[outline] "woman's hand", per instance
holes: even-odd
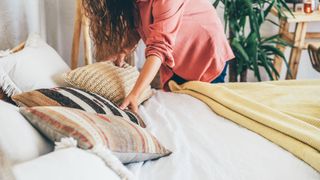
[[[125,99],[120,107],[120,109],[124,110],[124,109],[128,107],[135,113],[139,112],[138,111],[138,106],[137,102],[138,96],[131,93],[125,98]]]
[[[148,87],[156,75],[160,67],[162,62],[160,58],[156,56],[153,55],[148,57],[142,69],[134,87],[130,93],[125,99],[121,106],[120,107],[122,110],[128,107],[134,112],[137,113],[138,109],[137,100],[142,92]]]

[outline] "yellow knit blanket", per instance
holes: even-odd
[[[173,92],[188,94],[206,103],[214,112],[248,129],[257,133],[290,152],[307,163],[320,173],[320,80],[308,80],[306,81],[280,81],[256,83],[233,83],[212,85],[212,84],[194,81],[179,85],[172,81],[168,84]]]

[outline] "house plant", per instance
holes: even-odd
[[[274,55],[282,58],[287,66],[288,66],[285,56],[276,46],[277,45],[290,46],[285,41],[281,39],[280,35],[276,35],[269,37],[262,37],[260,30],[263,23],[267,22],[267,21],[274,25],[278,25],[277,23],[267,18],[272,9],[273,8],[277,9],[279,18],[284,17],[283,10],[291,11],[284,0],[215,0],[213,4],[216,8],[221,2],[224,6],[224,10],[225,30],[229,29],[229,37],[231,46],[236,56],[236,60],[230,62],[229,71],[229,81],[233,82],[238,81],[240,75],[240,81],[244,82],[247,81],[247,71],[252,70],[256,78],[260,81],[262,80],[261,76],[260,67],[264,68],[270,79],[279,78],[279,74],[273,64]]]

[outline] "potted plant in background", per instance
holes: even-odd
[[[290,45],[281,39],[280,35],[276,35],[269,37],[262,37],[261,32],[260,34],[262,24],[267,21],[274,25],[278,26],[277,23],[267,18],[273,7],[277,9],[279,18],[284,17],[283,10],[291,11],[284,0],[216,0],[213,4],[216,8],[221,2],[224,6],[224,10],[225,30],[229,29],[229,36],[230,44],[234,52],[236,59],[229,64],[229,81],[234,82],[238,81],[239,77],[241,82],[247,82],[247,71],[252,70],[256,78],[260,81],[262,80],[259,67],[263,67],[272,81],[280,76],[273,64],[274,55],[282,58],[288,68],[288,64],[284,55],[280,50],[275,47],[279,44],[284,46],[288,46]]]

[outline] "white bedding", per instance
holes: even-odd
[[[140,180],[166,179],[185,180],[244,180],[282,180],[286,179],[295,180],[320,180],[320,174],[308,165],[291,154],[260,136],[225,119],[215,114],[204,104],[198,100],[186,95],[167,93],[158,91],[155,96],[140,107],[140,112],[147,124],[149,129],[160,141],[164,145],[174,152],[168,157],[153,161],[128,165],[131,171],[133,171]]]

